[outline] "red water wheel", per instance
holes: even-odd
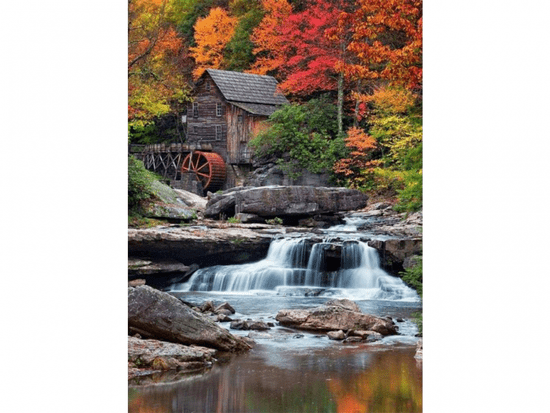
[[[225,163],[222,157],[216,153],[196,151],[189,154],[184,158],[182,165],[182,172],[193,172],[198,180],[202,183],[203,188],[211,191],[215,191],[221,189],[226,179],[226,168]]]

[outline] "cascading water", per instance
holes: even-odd
[[[344,295],[353,289],[353,296],[368,299],[418,301],[419,298],[415,291],[405,285],[401,279],[389,275],[380,268],[377,251],[363,242],[356,240],[348,240],[338,243],[327,239],[322,242],[312,244],[307,238],[287,238],[274,240],[271,244],[266,259],[251,264],[208,267],[197,271],[188,282],[173,287],[171,291],[223,291],[242,292],[254,290],[276,290],[282,287],[321,287],[329,289],[338,289]],[[334,269],[334,254],[330,254],[336,249],[340,249],[340,262]],[[332,263],[328,262],[332,256]]]

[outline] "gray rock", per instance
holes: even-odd
[[[214,310],[214,306],[212,301],[205,301],[200,307],[201,312],[204,313],[213,312]]]
[[[214,225],[201,227],[172,227],[168,229],[161,227],[142,229],[128,229],[128,255],[134,257],[159,257],[158,261],[167,257],[183,262],[192,262],[197,264],[201,267],[211,266],[213,261],[220,265],[233,264],[240,264],[265,258],[274,233],[264,233],[253,228],[237,225],[221,228],[222,223],[214,223],[220,227]],[[249,224],[249,225],[262,226],[259,224]]]
[[[253,322],[248,324],[248,328],[251,330],[269,330],[270,328],[265,322],[259,321],[255,321]]]
[[[182,200],[180,193],[168,186],[158,181],[152,181],[152,188],[155,193],[157,198],[152,200],[144,209],[144,215],[150,218],[171,219],[189,220],[195,218],[197,209],[196,207],[191,207]]]
[[[225,309],[215,310],[215,314],[229,316],[233,313],[229,310]]]
[[[169,259],[154,261],[146,261],[138,259],[130,258],[128,260],[128,275],[147,275],[169,273],[178,273],[187,274],[191,269],[191,267],[185,265],[178,261]]]
[[[379,240],[371,240],[367,242],[368,245],[378,250],[379,254],[381,267],[387,271],[397,273],[402,270],[405,259],[413,256],[422,254],[422,238],[414,238]]]
[[[362,330],[353,330],[350,334],[350,336],[356,336],[361,338],[362,339],[366,339],[370,337],[379,338],[383,336],[379,333],[374,331]]]
[[[157,339],[183,344],[195,344],[224,351],[236,352],[245,351],[250,348],[243,340],[234,336],[207,317],[194,311],[185,305],[181,301],[169,294],[159,291],[147,286],[140,286],[128,289],[128,325],[139,330],[138,333],[142,331]]]
[[[244,327],[246,327],[246,321],[240,320],[236,320],[232,322],[231,321],[230,328],[232,329],[241,330],[245,330],[248,329]]]
[[[231,215],[246,213],[263,217],[276,217],[333,214],[339,212],[359,209],[366,206],[367,196],[359,191],[345,188],[330,188],[303,186],[270,186],[266,187],[244,188],[238,191],[225,192],[218,197],[212,197],[208,203],[205,212],[206,217],[218,217],[222,212]],[[231,214],[231,206],[235,208]]]
[[[372,205],[370,207],[371,210],[382,210],[386,209],[392,206],[388,203],[380,202]]]
[[[289,327],[307,330],[369,330],[375,331],[383,335],[396,335],[397,331],[393,322],[390,320],[350,310],[340,306],[328,306],[325,305],[309,310],[302,309],[292,310],[280,310],[275,318],[281,325]]]
[[[222,314],[218,314],[217,319],[218,322],[230,322],[234,320],[226,315]]]
[[[418,343],[417,341],[416,352],[414,358],[422,360],[423,358],[423,340],[421,339],[419,339]]]
[[[216,307],[214,310],[215,313],[218,313],[222,310],[226,310],[230,312],[230,314],[235,314],[235,310],[228,302],[224,302]],[[228,313],[227,315],[229,315]]]
[[[352,336],[345,338],[343,341],[343,343],[352,343],[361,342],[362,340],[362,338],[357,336]]]
[[[332,340],[344,340],[345,336],[344,332],[341,330],[337,330],[339,331],[331,331],[327,333],[328,338]]]
[[[324,303],[324,306],[336,306],[341,307],[348,310],[356,312],[361,312],[361,311],[358,305],[354,302],[348,299],[332,299]]]
[[[204,347],[196,346],[191,346],[154,340],[145,340],[135,337],[128,337],[128,356],[129,366],[142,369],[149,368],[156,370],[163,370],[176,369],[189,371],[201,369],[211,366],[215,360],[216,350]]]
[[[204,211],[206,207],[207,202],[206,198],[185,190],[173,188],[173,189],[177,196],[178,201],[179,200],[188,206],[193,208],[199,211]]]
[[[235,218],[239,219],[242,223],[264,223],[265,219],[254,214],[253,214],[240,213],[235,215]]]
[[[128,282],[128,286],[131,287],[136,287],[140,285],[145,285],[146,283],[147,282],[143,279],[136,279]]]

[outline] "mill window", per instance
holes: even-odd
[[[193,103],[193,116],[194,118],[198,118],[199,114],[199,110],[198,103]]]
[[[205,87],[207,92],[210,92],[211,90],[211,83],[208,81],[207,80]]]
[[[222,115],[222,104],[218,102],[216,105],[216,115],[219,117],[223,116]]]
[[[216,125],[215,136],[216,140],[221,140],[222,134],[222,126],[220,125]]]

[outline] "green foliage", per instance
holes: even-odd
[[[228,223],[241,223],[241,220],[235,217],[229,217],[227,220]]]
[[[129,212],[128,219],[128,226],[136,228],[151,228],[160,225],[165,224],[165,221],[145,217],[138,215],[134,212]]]
[[[424,334],[423,333],[423,319],[422,312],[420,311],[410,314],[414,317],[413,321],[417,324],[420,335]]]
[[[136,144],[170,143],[180,141],[183,139],[183,130],[184,126],[180,123],[177,115],[173,113],[169,113],[162,116],[154,118],[151,122],[143,126],[133,124],[129,124],[129,139],[131,143]]]
[[[384,115],[375,117],[371,120],[371,125],[369,132],[380,144],[384,155],[383,160],[386,166],[391,166],[400,169],[404,169],[403,163],[407,153],[422,143],[422,125],[418,123],[418,118],[413,116],[405,115]]]
[[[248,10],[242,6],[237,10],[241,10],[242,15],[235,13],[234,14],[240,17],[233,37],[225,47],[224,58],[227,70],[242,71],[249,69],[254,59],[253,51],[254,45],[250,39],[251,34],[255,27],[259,25],[264,15],[263,10],[259,9],[257,4],[253,2],[245,2],[249,5],[257,6]],[[235,2],[236,6],[241,4],[239,2]]]
[[[413,170],[405,172],[404,184],[404,188],[398,191],[398,203],[395,207],[395,210],[399,212],[412,212],[420,210],[422,206],[422,176],[421,171],[419,172]]]
[[[420,297],[422,298],[423,273],[422,264],[422,257],[420,256],[415,259],[415,265],[411,267],[400,273],[402,276],[403,281],[409,285],[416,290]]]
[[[410,286],[415,289],[421,298],[423,297],[423,277],[422,260],[422,256],[418,256],[415,261],[415,265],[411,267],[400,273],[402,276],[402,280]],[[423,328],[423,323],[422,312],[420,311],[412,314],[414,321],[417,325],[419,330],[419,333],[422,334]]]
[[[139,215],[141,214],[143,203],[154,198],[156,196],[152,188],[152,182],[159,179],[157,175],[145,169],[143,163],[132,156],[128,156],[128,208],[130,216]]]
[[[250,142],[250,146],[255,150],[255,157],[261,157],[275,155],[280,159],[276,163],[294,179],[298,177],[302,168],[314,173],[330,172],[336,160],[342,157],[345,152],[345,144],[342,137],[337,137],[336,106],[329,102],[327,98],[311,99],[304,105],[295,104],[287,105],[270,116],[268,129],[260,133]]]
[[[279,217],[273,217],[275,218],[266,220],[266,224],[273,225],[281,225],[283,224],[283,220]]]

